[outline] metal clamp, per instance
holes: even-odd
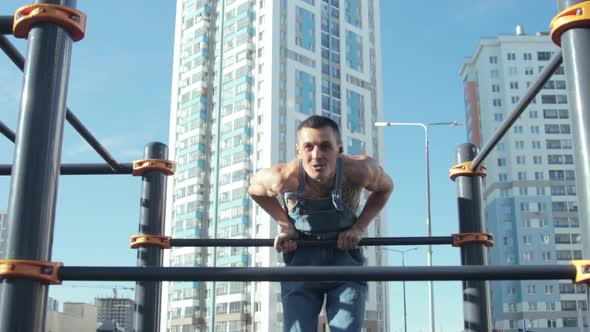
[[[31,28],[34,24],[47,22],[56,24],[68,31],[71,37],[74,42],[78,41],[84,38],[85,34],[86,20],[86,15],[82,12],[70,7],[66,6],[51,4],[35,4],[22,7],[15,12],[15,16],[13,24],[13,35],[18,38],[22,38],[26,39]]]
[[[59,278],[58,274],[59,270],[63,265],[63,263],[57,262],[49,262],[26,260],[0,260],[0,278],[20,278],[37,280],[51,284],[61,284],[62,282]]]
[[[147,159],[143,160],[137,160],[133,162],[133,166],[132,175],[135,176],[142,176],[145,171],[156,170],[160,170],[166,175],[174,175],[175,169],[175,163],[169,160],[151,159]]]
[[[171,238],[170,236],[148,235],[143,234],[141,235],[133,235],[131,238],[131,242],[130,246],[132,249],[136,249],[140,247],[149,246],[156,246],[162,249],[167,249],[171,248],[170,242]]]
[[[462,163],[452,167],[449,171],[449,175],[450,179],[454,181],[457,176],[472,176],[476,175],[485,178],[487,175],[487,169],[484,165],[480,165],[476,170],[472,171],[471,168],[472,161],[468,161],[463,163]]]
[[[577,27],[590,27],[590,2],[586,1],[572,6],[559,13],[550,23],[552,41],[557,45],[561,47],[561,37],[562,33],[569,29]]]
[[[490,247],[494,246],[493,235],[489,233],[456,233],[451,235],[452,241],[452,247],[460,247],[466,244],[482,244],[486,246],[486,247]]]
[[[573,260],[569,262],[576,267],[576,276],[574,282],[577,283],[586,283],[586,284],[590,283],[590,260]]]

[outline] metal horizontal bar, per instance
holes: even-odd
[[[513,266],[445,266],[423,267],[370,267],[348,266],[309,266],[287,267],[263,267],[259,268],[249,267],[106,267],[63,266],[59,271],[59,279],[64,280],[95,281],[405,281],[425,281],[429,280],[440,281],[463,280],[558,280],[565,279],[574,280],[577,271],[573,265],[515,265]]]
[[[70,124],[103,159],[111,167],[113,171],[118,171],[121,166],[117,162],[107,150],[100,143],[81,122],[71,111],[70,109],[66,107],[66,119]],[[9,40],[4,36],[0,35],[0,47],[8,56],[17,67],[22,71],[24,70],[25,59]]]
[[[13,33],[13,26],[14,16],[6,16],[2,15],[1,17],[0,15],[0,35],[12,35]]]
[[[533,99],[543,87],[546,82],[563,62],[563,57],[561,51],[558,51],[557,53],[550,62],[543,70],[538,78],[515,107],[515,108],[501,124],[500,126],[483,147],[479,153],[473,160],[471,166],[471,171],[476,170],[487,156],[508,131],[514,123],[525,110]]]
[[[0,132],[6,137],[14,143],[15,141],[15,132],[13,131],[7,126],[2,122],[0,120]]]
[[[171,239],[169,244],[173,247],[273,247],[274,239]],[[359,246],[403,245],[423,245],[452,244],[452,237],[397,237],[365,238],[359,242]],[[336,247],[336,240],[296,240],[298,247]]]
[[[115,175],[132,174],[132,163],[126,163],[118,164],[118,170],[114,171],[110,165],[104,164],[97,164],[90,163],[86,164],[62,164],[60,169],[61,175]],[[12,165],[0,164],[0,176],[11,175],[12,169]]]

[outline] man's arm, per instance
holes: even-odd
[[[297,238],[297,232],[289,220],[289,217],[286,211],[279,203],[276,195],[280,195],[285,184],[285,180],[278,165],[271,168],[260,170],[253,175],[250,180],[250,184],[248,191],[253,200],[261,207],[280,225],[282,229],[275,239],[274,244],[274,248],[280,252],[289,252],[296,249],[296,243],[291,240]]]
[[[370,223],[385,206],[394,188],[393,182],[376,160],[371,158],[367,160],[368,173],[366,189],[371,192],[368,197],[364,207],[354,226],[366,231]]]
[[[348,230],[339,234],[338,241],[338,248],[344,250],[356,249],[360,241],[363,237],[370,223],[385,206],[394,188],[393,182],[376,160],[367,157],[367,159],[364,159],[365,167],[360,167],[361,171],[356,173],[352,178],[357,178],[364,188],[371,192],[368,197],[364,207],[360,215],[354,225]],[[360,168],[354,168],[356,172]]]

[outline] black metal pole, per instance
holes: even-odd
[[[571,121],[573,137],[576,175],[576,186],[578,205],[578,209],[583,247],[583,257],[590,257],[590,206],[590,187],[590,138],[589,133],[590,125],[590,30],[586,27],[572,28],[563,32],[561,36],[561,47],[564,61],[564,69],[567,85],[569,106],[571,114]],[[584,2],[580,0],[558,0],[558,10],[562,11],[574,5]],[[587,316],[590,321],[590,311],[587,311]]]
[[[14,16],[0,16],[0,35],[9,35],[13,34],[13,26]]]
[[[566,76],[568,90],[575,155],[577,193],[578,199],[578,213],[581,221],[582,235],[582,242],[584,246],[584,257],[589,257],[590,251],[589,245],[590,237],[589,203],[590,193],[589,183],[590,175],[590,91],[590,28],[573,28],[561,33],[561,44],[564,60],[564,68]],[[586,1],[574,0],[558,0],[558,6],[560,11],[564,10],[571,6]]]
[[[273,247],[274,239],[171,239],[170,243],[172,247]],[[372,238],[364,238],[359,242],[359,246],[401,245],[426,245],[430,244],[437,245],[448,245],[452,243],[452,237],[394,237]],[[296,240],[298,247],[336,247],[336,240]]]
[[[7,240],[7,253],[4,259],[19,259],[41,261],[50,261],[52,244],[64,122],[65,122],[66,102],[72,42],[67,31],[54,23],[40,23],[33,26],[28,35],[28,47],[23,89],[16,141],[8,211]],[[0,331],[44,331],[45,311],[48,287],[41,282],[23,279],[3,279],[0,283]],[[61,0],[47,1],[39,0],[34,3],[49,3],[75,7],[75,0]]]
[[[0,120],[0,132],[6,137],[14,143],[15,141],[15,132],[14,132],[7,126],[2,122]]]
[[[110,165],[106,164],[61,164],[60,169],[60,174],[63,175],[119,175],[132,174],[132,163],[123,163],[119,165],[119,169],[115,172]],[[6,176],[11,175],[12,171],[12,165],[0,164],[0,176]]]
[[[545,67],[538,78],[523,97],[518,103],[515,108],[507,117],[493,135],[482,148],[480,152],[473,160],[471,166],[471,170],[475,170],[483,161],[508,131],[514,123],[525,110],[532,100],[543,87],[548,80],[562,63],[562,55],[559,51],[551,60],[549,64]]]
[[[386,267],[374,266],[370,267],[332,266],[311,267],[307,266],[287,267],[139,267],[64,266],[60,268],[58,275],[61,280],[96,281],[234,281],[401,281],[424,281],[431,280],[442,281],[465,280],[573,280],[576,276],[576,268],[572,265],[521,265],[517,266],[453,266],[413,267]]]
[[[461,233],[480,233],[485,232],[485,228],[483,216],[482,179],[480,176],[468,176],[462,175],[455,179],[458,197],[459,229]],[[463,281],[464,332],[472,332],[491,331],[491,316],[489,296],[489,283],[486,281]],[[461,261],[463,266],[483,266],[487,265],[487,252],[486,247],[480,244],[465,244],[461,249]],[[477,154],[477,147],[473,144],[467,143],[460,145],[457,149],[457,164],[472,160]]]
[[[73,113],[66,107],[66,119],[72,126],[105,161],[111,166],[114,171],[118,170],[120,166],[112,156],[89,131]],[[0,35],[0,47],[8,56],[17,67],[22,71],[24,70],[25,62],[24,58],[6,37]]]
[[[139,234],[158,235],[163,235],[164,231],[165,194],[167,181],[166,176],[160,171],[146,171],[142,177],[142,188],[140,204],[140,215]],[[136,283],[135,294],[135,326],[134,331],[149,332],[159,331],[161,295],[161,281],[143,281]],[[137,254],[137,267],[161,267],[163,258],[162,249],[155,247],[139,247]],[[145,159],[153,159],[168,160],[168,148],[164,143],[153,142],[146,145],[144,155]]]

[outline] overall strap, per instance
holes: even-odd
[[[299,159],[298,164],[299,182],[298,186],[297,193],[300,197],[303,197],[305,190],[305,172],[303,168],[303,163],[301,159]]]
[[[332,197],[333,203],[335,207],[339,211],[343,209],[342,202],[342,172],[343,174],[342,167],[342,157],[338,157],[337,159],[336,168],[336,172],[335,187],[333,192],[332,193]]]

